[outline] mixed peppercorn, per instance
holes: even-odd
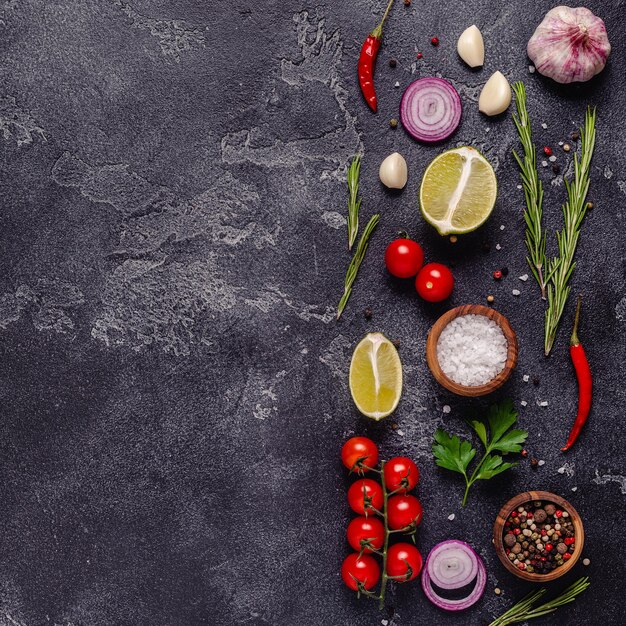
[[[554,504],[535,501],[519,507],[511,513],[506,521],[503,540],[507,556],[517,568],[531,573],[546,574],[561,566],[572,557],[576,548],[574,527],[568,512],[559,508]]]

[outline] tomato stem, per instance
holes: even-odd
[[[387,507],[388,499],[388,495],[384,477],[384,471],[385,461],[381,461],[381,484],[383,492],[383,515],[385,535],[383,549],[381,586],[379,598],[380,601],[379,606],[380,611],[384,608],[384,602],[387,582],[388,578],[386,569],[388,548],[390,535],[390,530],[388,524],[388,511]]]

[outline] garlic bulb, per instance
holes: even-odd
[[[604,22],[585,7],[573,8],[565,6],[558,6],[547,13],[528,43],[527,52],[538,72],[560,83],[584,82],[590,79],[604,68],[611,49]]]
[[[478,67],[484,65],[484,58],[485,54],[483,37],[476,25],[472,25],[465,30],[460,36],[457,43],[457,50],[459,55],[466,64],[472,68]]]
[[[391,189],[402,189],[406,185],[408,176],[408,170],[406,161],[399,153],[395,152],[384,159],[379,168],[379,176],[382,183],[387,187]]]
[[[496,71],[489,79],[482,89],[479,99],[479,110],[483,113],[489,116],[497,115],[505,111],[511,103],[512,95],[510,86],[508,81],[500,71]]]

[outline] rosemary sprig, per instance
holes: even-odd
[[[346,274],[345,281],[344,292],[341,298],[338,306],[336,319],[339,319],[346,305],[351,293],[352,287],[357,276],[361,264],[363,260],[369,244],[369,240],[378,223],[380,218],[380,214],[375,214],[370,219],[360,238]]]
[[[359,224],[359,211],[361,203],[361,198],[357,199],[359,186],[359,179],[361,163],[361,158],[357,154],[354,158],[347,172],[347,180],[349,193],[348,206],[348,215],[347,219],[348,237],[349,250],[351,250],[357,237]]]
[[[548,264],[550,279],[547,292],[548,306],[545,316],[545,355],[549,355],[555,340],[557,331],[570,290],[569,281],[576,264],[574,259],[583,220],[588,207],[586,199],[590,183],[590,167],[595,145],[596,135],[595,127],[596,110],[587,107],[584,126],[580,128],[581,144],[581,156],[579,161],[578,155],[574,153],[574,181],[565,180],[567,200],[563,206],[564,228],[557,235],[559,257],[551,259]]]
[[[491,623],[489,626],[505,626],[516,623],[522,622],[554,612],[559,607],[571,602],[590,585],[588,577],[582,577],[565,590],[562,594],[550,601],[533,609],[532,605],[540,599],[546,592],[545,588],[530,594],[516,604],[510,609]]]
[[[530,268],[540,287],[542,299],[546,299],[546,289],[547,279],[542,272],[546,266],[546,235],[542,228],[543,208],[543,188],[537,172],[536,150],[532,140],[532,133],[526,105],[526,92],[524,83],[520,81],[513,85],[517,114],[513,114],[513,120],[519,136],[523,151],[523,160],[514,149],[512,154],[519,165],[526,203],[524,214],[526,225],[526,234],[525,241],[529,255],[527,259]]]

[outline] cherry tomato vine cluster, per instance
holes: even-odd
[[[424,256],[422,249],[418,243],[408,238],[407,234],[402,232],[400,237],[389,244],[385,253],[385,264],[389,273],[395,277],[404,279],[415,277],[415,288],[420,297],[429,302],[439,302],[446,299],[451,295],[454,285],[454,279],[451,271],[445,265],[438,263],[429,263],[423,266]]]
[[[422,518],[422,507],[418,499],[409,493],[419,482],[419,470],[413,461],[405,457],[396,457],[379,463],[378,447],[367,437],[353,437],[344,444],[341,455],[344,466],[359,477],[348,489],[348,502],[351,509],[359,515],[350,522],[347,531],[348,543],[354,551],[343,561],[341,572],[344,583],[358,594],[377,599],[383,608],[387,581],[392,580],[402,583],[412,580],[418,576],[422,567],[422,556],[414,544],[416,529]],[[414,543],[401,542],[390,545],[390,540],[395,533],[409,535]],[[381,584],[379,594],[371,591],[380,580]],[[362,477],[369,472],[376,474],[376,479]],[[374,554],[382,558],[382,581],[380,566]]]

